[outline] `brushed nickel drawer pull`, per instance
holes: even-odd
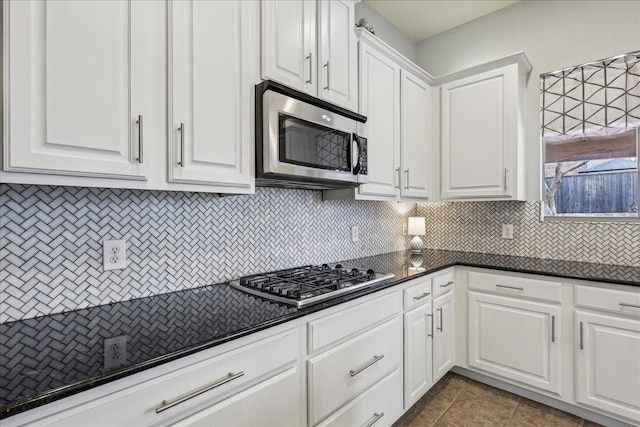
[[[443,332],[443,308],[439,308],[436,310],[440,312],[440,326],[441,327],[437,328],[440,332]]]
[[[158,414],[164,411],[200,395],[213,389],[223,385],[236,379],[244,375],[244,370],[239,372],[234,374],[234,373],[229,372],[227,377],[213,383],[179,398],[172,401],[163,400],[160,406],[154,410]]]
[[[618,304],[622,307],[639,308],[640,310],[640,305],[630,304],[622,302],[621,302]]]
[[[371,421],[367,422],[365,425],[365,427],[370,427],[372,426],[379,420],[384,416],[384,412],[379,412],[381,413],[374,413],[374,415]]]
[[[427,334],[427,337],[432,337],[433,339],[434,329],[434,322],[433,315],[431,314],[426,315],[429,317],[431,321],[430,320],[431,325],[430,330],[431,328],[431,334]]]
[[[330,78],[329,61],[327,61],[325,65],[322,67],[326,67],[327,73],[326,85],[324,88],[325,90],[329,90],[330,88]]]
[[[442,285],[440,285],[441,288],[445,288],[454,284],[453,280],[448,282]]]
[[[184,154],[184,134],[185,130],[184,127],[184,123],[180,123],[180,125],[178,129],[180,133],[180,162],[178,163],[181,167],[185,167]]]
[[[397,180],[398,178],[397,185],[395,187],[396,189],[400,189],[401,183],[401,179],[400,168],[396,168],[395,170],[397,173]]]
[[[305,83],[311,84],[312,82],[312,53],[310,52],[308,56],[304,58],[309,60],[309,79],[305,81],[307,82]]]
[[[405,171],[406,175],[406,179],[405,188],[407,190],[409,190],[409,169],[406,169]]]
[[[580,346],[580,350],[582,350],[584,349],[583,342],[583,322],[580,322],[579,325],[579,336]]]
[[[380,360],[385,356],[382,354],[379,356],[374,355],[374,357],[369,361],[360,367],[354,370],[350,370],[350,374],[352,378],[353,377],[357,375]]]
[[[143,116],[139,114],[138,119],[136,122],[138,125],[138,141],[139,145],[138,150],[138,156],[136,159],[139,163],[143,163],[143,136],[144,138],[143,129]]]
[[[430,295],[430,293],[426,292],[422,294],[423,295],[413,297],[414,300],[419,300],[424,298]]]
[[[520,287],[511,286],[499,284],[494,285],[498,288],[504,288],[516,290],[520,291],[524,291],[524,288]]]
[[[551,320],[551,341],[554,342],[555,342],[555,317],[556,316],[552,315]]]

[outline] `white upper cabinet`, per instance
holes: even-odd
[[[263,77],[277,81],[298,90],[314,95],[316,94],[317,80],[316,17],[316,0],[262,0],[262,71]]]
[[[318,5],[318,16],[319,36],[318,43],[319,67],[319,82],[318,93],[319,97],[328,101],[342,106],[351,110],[357,110],[357,43],[355,31],[355,3],[351,0],[319,0]]]
[[[437,167],[436,157],[432,155],[435,137],[435,123],[436,112],[433,108],[433,92],[431,76],[374,35],[363,29],[356,29],[359,40],[359,112],[367,117],[367,122],[359,132],[367,138],[368,170],[368,182],[357,189],[324,191],[324,199],[341,199],[419,201],[431,200],[432,175]]]
[[[354,30],[355,24],[355,1],[349,0],[262,0],[262,76],[351,110],[357,109],[357,42]]]
[[[169,158],[170,182],[198,183],[249,188],[251,183],[251,149],[253,144],[251,115],[253,86],[252,69],[257,52],[251,44],[252,19],[258,3],[249,1],[203,1],[183,0],[169,2],[169,80],[171,100],[169,104],[170,117],[168,130],[170,143]]]
[[[532,66],[522,52],[502,59],[440,78],[441,88],[441,200],[461,200],[524,200],[523,148],[524,144],[524,92],[526,77]]]
[[[403,184],[400,190],[401,196],[407,198],[428,199],[430,195],[430,157],[428,140],[430,129],[433,125],[430,114],[431,114],[430,106],[433,89],[423,80],[406,70],[402,70],[401,77],[401,171],[403,175]]]
[[[400,117],[400,68],[398,64],[384,55],[375,48],[363,43],[360,47],[360,112],[367,117],[366,131],[361,136],[367,137],[368,173],[368,182],[360,186],[358,190],[359,195],[382,196],[393,198],[397,196],[400,185],[400,163],[399,159],[400,139],[400,131],[399,127]]]
[[[4,171],[11,171],[111,178],[146,179],[148,159],[145,155],[145,121],[149,104],[153,99],[147,91],[146,79],[151,71],[148,60],[149,29],[148,12],[149,2],[8,1],[4,2],[5,70],[5,104]]]

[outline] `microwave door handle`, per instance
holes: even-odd
[[[352,170],[354,175],[358,175],[360,171],[361,166],[360,161],[360,151],[361,151],[359,138],[355,133],[352,136],[352,166]]]

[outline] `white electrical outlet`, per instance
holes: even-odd
[[[359,240],[359,227],[356,225],[355,225],[351,227],[351,238],[352,242],[358,242]]]
[[[408,235],[408,224],[407,222],[403,222],[402,227],[402,235],[404,236]]]
[[[105,271],[126,268],[127,263],[126,260],[126,240],[108,240],[103,242],[103,265]]]
[[[512,224],[503,224],[502,227],[502,238],[505,239],[513,239],[514,237],[514,228]]]
[[[108,370],[122,366],[126,364],[127,355],[126,342],[126,335],[124,335],[104,339],[104,369]]]

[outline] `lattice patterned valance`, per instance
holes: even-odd
[[[551,136],[581,134],[612,127],[626,127],[640,124],[640,51],[545,74],[541,76],[541,111],[542,137]]]

